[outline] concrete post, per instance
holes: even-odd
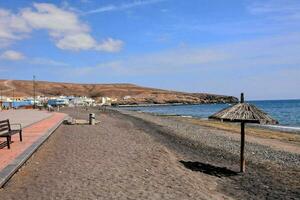
[[[95,114],[94,113],[90,113],[89,116],[89,124],[91,125],[95,125]]]

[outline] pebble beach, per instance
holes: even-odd
[[[256,143],[257,139],[246,143],[246,174],[239,173],[239,143],[238,138],[229,132],[197,125],[180,120],[131,111],[126,111],[72,108],[66,108],[60,111],[78,119],[87,119],[89,113],[96,113],[96,119],[101,121],[99,125],[92,126],[84,125],[61,125],[52,135],[27,162],[0,191],[1,198],[6,199],[297,199],[300,195],[300,171],[299,167],[300,157],[299,146],[286,143],[287,149],[274,148],[263,141]]]

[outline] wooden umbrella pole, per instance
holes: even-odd
[[[241,122],[241,144],[240,159],[240,172],[245,172],[245,161],[244,154],[245,138],[245,122]],[[245,94],[241,93],[240,103],[244,103],[244,95]]]
[[[240,172],[245,172],[245,161],[244,154],[245,138],[245,123],[243,122],[241,122],[241,144],[240,159]]]

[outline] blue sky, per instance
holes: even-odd
[[[215,0],[104,0],[99,1],[85,0],[47,1],[35,1],[31,2],[27,0],[9,1],[0,1],[0,79],[20,79],[31,80],[34,73],[39,80],[67,82],[90,83],[132,83],[145,86],[192,92],[203,92],[223,94],[238,96],[240,92],[245,92],[247,99],[300,99],[300,0],[266,0],[262,1],[248,0],[229,0],[225,1]]]

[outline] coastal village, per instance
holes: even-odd
[[[130,84],[85,84],[63,83],[39,81],[4,80],[0,80],[0,107],[3,109],[16,108],[29,108],[34,105],[39,108],[55,107],[90,106],[104,106],[127,105],[177,104],[198,104],[221,103],[234,103],[238,101],[236,97],[230,96],[199,93],[194,93],[180,92],[151,88]]]
[[[111,106],[115,102],[118,100],[115,98],[105,97],[101,97],[96,101],[95,99],[84,96],[77,97],[71,96],[46,97],[45,96],[29,97],[11,97],[1,96],[0,99],[0,109],[17,109],[26,108],[28,109],[33,107],[34,106],[41,109],[43,108],[60,107],[66,107],[87,106]]]

